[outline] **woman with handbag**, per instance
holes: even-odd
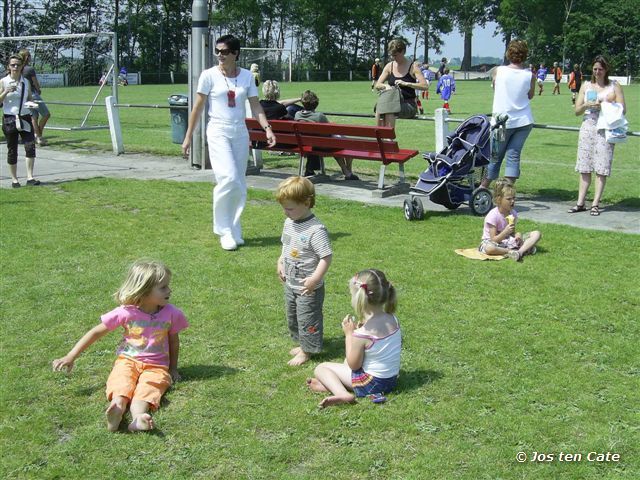
[[[394,127],[396,118],[414,118],[417,112],[416,90],[428,90],[428,84],[417,63],[409,61],[405,56],[406,44],[402,39],[392,39],[388,45],[388,52],[393,61],[386,64],[375,86],[376,90],[380,91],[380,96],[376,108],[376,120],[378,125]]]
[[[35,139],[32,129],[32,120],[28,103],[32,98],[28,82],[22,76],[23,58],[16,54],[9,57],[8,69],[9,74],[0,80],[0,101],[3,111],[2,129],[7,141],[7,159],[12,179],[12,187],[17,188],[21,186],[18,180],[17,175],[18,137],[22,138],[26,155],[27,185],[40,185],[40,181],[33,178],[33,168],[36,156]]]

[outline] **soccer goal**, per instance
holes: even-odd
[[[97,33],[36,36],[8,37],[0,38],[0,57],[4,66],[10,55],[26,48],[31,52],[31,65],[35,70],[40,84],[43,90],[42,96],[52,113],[51,120],[47,125],[47,129],[68,130],[84,130],[110,128],[106,125],[107,117],[104,107],[106,96],[113,95],[117,100],[117,48],[115,34],[108,33]]]
[[[256,64],[259,66],[260,76],[262,81],[266,80],[291,81],[292,75],[292,58],[291,51],[286,49],[272,48],[242,47],[239,63],[243,68],[250,69],[251,64]]]

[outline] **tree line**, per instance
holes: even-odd
[[[465,39],[461,69],[471,70],[472,55],[484,52],[472,52],[473,27],[493,22],[497,25],[496,33],[506,44],[517,37],[529,43],[531,63],[561,61],[567,65],[578,63],[585,69],[596,54],[605,53],[611,61],[613,73],[624,75],[638,75],[640,67],[640,19],[636,0],[420,0],[208,0],[210,30],[214,34],[233,33],[248,47],[292,48],[296,68],[315,70],[351,70],[368,69],[374,57],[385,58],[385,45],[392,37],[403,37],[410,46],[407,55],[435,60],[441,52],[443,34],[458,32]],[[187,43],[191,28],[191,0],[3,0],[3,36],[41,35],[114,31],[118,34],[120,62],[131,70],[150,72],[186,72]]]

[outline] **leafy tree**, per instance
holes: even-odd
[[[449,7],[450,2],[443,0],[413,0],[405,2],[403,9],[403,13],[405,17],[404,26],[416,34],[416,41],[414,45],[414,56],[415,58],[418,45],[418,38],[421,38],[421,42],[424,48],[423,57],[426,62],[429,58],[429,49],[432,48],[436,53],[440,53],[443,44],[442,35],[451,32],[453,27],[452,17],[452,13]]]

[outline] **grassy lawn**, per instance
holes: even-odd
[[[534,129],[523,150],[522,180],[518,183],[519,193],[554,198],[566,201],[577,198],[578,177],[574,170],[577,146],[577,132],[557,131]],[[180,146],[171,143],[170,115],[167,109],[122,108],[121,117],[125,149],[130,152],[145,152],[161,155],[180,155]],[[370,90],[368,82],[312,82],[308,83],[282,83],[282,98],[298,97],[305,88],[316,91],[320,98],[319,110],[324,112],[371,114],[376,97]],[[606,187],[604,201],[628,206],[640,207],[640,168],[640,137],[631,137],[626,144],[617,145],[612,175]],[[579,127],[582,118],[575,116],[568,89],[564,85],[560,96],[552,96],[550,83],[544,94],[533,99],[532,106],[536,123]],[[488,81],[458,81],[456,93],[451,101],[452,117],[462,119],[477,113],[490,113],[492,103],[492,91]],[[167,99],[173,93],[187,93],[187,85],[144,85],[119,88],[120,103],[168,105]],[[417,149],[422,152],[435,149],[434,123],[429,121],[399,120],[396,129],[401,147]],[[94,148],[111,150],[111,143],[108,130],[99,131],[69,132],[49,131],[52,148]],[[97,91],[97,87],[48,89],[45,93],[45,100],[90,102]],[[88,108],[51,105],[53,115],[51,123],[61,125],[78,125]],[[624,86],[631,131],[640,131],[640,85]],[[425,163],[419,155],[407,163],[406,170],[412,182],[425,167]],[[291,166],[297,164],[294,160],[266,155],[266,167]],[[373,119],[330,116],[330,120],[341,123],[375,124]],[[355,171],[376,174],[378,164],[366,161],[355,161]],[[431,93],[433,98],[425,103],[425,112],[431,113],[442,105],[432,84]],[[104,108],[94,108],[89,123],[107,125]],[[397,170],[391,167],[388,172],[391,177]],[[327,162],[331,168],[337,170],[334,162]],[[456,124],[452,123],[449,128],[454,129]]]
[[[1,478],[66,478],[441,479],[639,478],[640,468],[638,417],[640,391],[637,259],[640,237],[522,221],[523,230],[540,229],[544,235],[537,255],[522,262],[475,262],[455,255],[452,249],[477,245],[481,231],[481,219],[457,212],[435,213],[425,222],[406,222],[400,211],[320,197],[315,211],[329,228],[335,253],[328,276],[325,306],[325,352],[300,369],[286,366],[289,347],[281,290],[275,271],[283,213],[269,192],[251,191],[244,219],[247,246],[234,253],[222,252],[211,232],[210,184],[97,179],[48,186],[37,189],[0,190],[0,313],[5,330],[0,350],[3,377],[0,399]],[[112,333],[81,355],[71,376],[51,373],[50,361],[62,355],[114,305],[111,294],[119,287],[129,262],[142,256],[162,259],[174,271],[172,301],[186,313],[192,326],[182,334],[180,369],[184,380],[166,395],[166,402],[155,418],[159,428],[154,434],[109,434],[104,427],[104,386],[119,336]],[[347,282],[356,270],[371,267],[383,269],[399,290],[399,317],[405,333],[400,387],[383,406],[365,402],[318,411],[319,397],[303,386],[318,361],[340,361],[345,353],[339,320],[350,311]],[[550,463],[515,461],[519,452],[556,455]],[[619,462],[588,462],[588,452],[619,453]],[[560,462],[559,452],[583,454],[581,462]],[[70,135],[53,133],[57,141]]]

